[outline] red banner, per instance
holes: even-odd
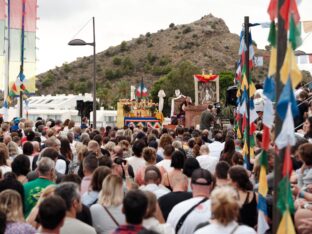
[[[0,0],[0,20],[4,20],[5,18],[5,0]]]
[[[28,32],[35,32],[36,30],[37,10],[37,0],[28,0],[26,1],[25,10],[25,31]],[[10,27],[13,29],[21,29],[22,27],[22,12],[23,0],[16,0],[9,2],[11,3],[10,8],[11,15],[10,17],[11,23]]]
[[[198,81],[206,83],[206,82],[213,81],[218,78],[219,78],[219,76],[215,74],[205,75],[203,75],[197,74],[193,76],[198,80]]]

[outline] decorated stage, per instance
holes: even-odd
[[[137,127],[135,126],[141,125],[145,127],[154,128],[159,128],[161,127],[161,123],[160,123],[159,119],[152,117],[125,117],[124,120],[124,126],[129,126],[127,127],[133,126]]]

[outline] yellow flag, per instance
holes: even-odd
[[[282,83],[285,85],[290,75],[292,82],[293,88],[294,88],[300,83],[302,79],[302,75],[300,70],[299,70],[293,50],[291,45],[290,42],[288,42],[287,47],[287,49],[282,67],[280,71],[281,79]]]
[[[268,191],[268,187],[266,173],[266,167],[263,165],[261,165],[259,180],[259,188],[258,190],[260,194],[264,197],[266,197]]]
[[[248,146],[246,141],[245,139],[243,148],[242,153],[243,155],[247,155],[248,153]]]
[[[237,93],[236,96],[239,97],[241,96],[241,92],[240,89],[237,89]]]
[[[254,158],[255,156],[254,152],[254,148],[252,147],[250,147],[250,158]]]
[[[283,215],[282,220],[280,222],[277,232],[277,234],[296,234],[294,227],[289,210],[286,210]]]
[[[275,74],[276,74],[276,69],[277,53],[277,49],[274,47],[272,47],[271,50],[270,57],[269,70],[268,75],[271,76]]]
[[[253,82],[250,84],[249,96],[251,97],[254,96],[255,92],[256,92],[256,88]]]
[[[245,87],[247,91],[248,87],[248,83],[246,75],[244,73],[241,86],[241,90],[244,90]]]
[[[240,139],[242,138],[241,132],[239,127],[238,126],[237,133],[237,138]]]

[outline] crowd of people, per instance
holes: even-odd
[[[106,127],[98,130],[88,127],[87,122],[80,126],[76,125],[74,121],[46,120],[39,118],[35,121],[16,118],[9,122],[1,121],[0,140],[0,233],[103,233],[126,234],[136,233],[185,234],[196,233],[255,234],[258,226],[257,194],[260,166],[259,157],[261,153],[262,139],[261,124],[259,124],[255,139],[255,157],[247,169],[242,152],[243,145],[241,140],[236,139],[232,124],[225,129],[213,128],[212,118],[208,112],[207,117],[209,129],[200,130],[178,126],[173,130],[164,128],[154,129],[141,126],[118,128]],[[296,144],[291,148],[293,168],[291,179],[296,211],[294,218],[298,233],[312,233],[312,227],[312,112],[309,108],[303,119],[303,127],[298,135]],[[272,141],[272,147],[268,152],[268,181],[269,191],[266,199],[268,207],[267,223],[272,226],[273,167],[276,150]]]

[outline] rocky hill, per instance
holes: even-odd
[[[104,51],[97,54],[97,63],[96,67],[97,83],[97,90],[99,94],[102,90],[103,95],[114,95],[119,85],[119,93],[121,88],[126,96],[129,92],[129,85],[137,85],[143,77],[145,83],[149,88],[161,77],[167,74],[171,71],[182,61],[188,61],[200,69],[213,70],[215,74],[224,71],[235,72],[235,63],[238,58],[239,36],[231,33],[222,19],[217,18],[210,14],[193,23],[182,25],[174,25],[172,22],[167,29],[161,30],[155,33],[147,33],[127,42],[122,42],[119,46],[111,47]],[[39,75],[37,83],[38,94],[79,93],[90,92],[92,85],[92,77],[93,71],[92,56],[88,57],[79,58],[75,61],[56,68]],[[267,71],[267,63],[265,60],[265,66],[256,70],[256,74],[253,78],[263,78]],[[267,51],[255,51],[259,55],[268,54]]]

